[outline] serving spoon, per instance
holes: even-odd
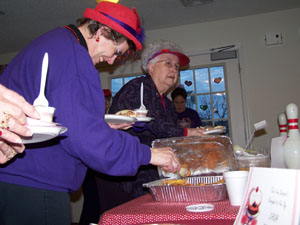
[[[245,149],[246,151],[249,147],[253,139],[254,135],[255,132],[259,130],[265,129],[267,127],[267,123],[266,120],[262,120],[264,121],[261,121],[257,123],[254,124],[254,128],[255,128],[252,132],[249,139],[248,140],[247,144],[246,145]]]
[[[49,60],[47,51],[44,55],[42,65],[41,78],[40,87],[40,91],[38,97],[34,100],[33,105],[36,106],[41,106],[48,107],[49,105],[49,103],[45,96],[45,87],[47,76],[48,64]]]

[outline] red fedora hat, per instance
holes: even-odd
[[[110,27],[114,30],[122,34],[129,39],[133,41],[135,45],[137,50],[141,50],[143,41],[143,31],[140,26],[140,22],[139,17],[135,9],[136,8],[130,9],[120,4],[104,1],[102,1],[97,5],[95,9],[87,8],[84,13],[84,17],[95,20],[101,23]]]

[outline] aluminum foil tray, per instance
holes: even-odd
[[[162,179],[147,183],[142,185],[145,187],[148,187],[152,196],[155,201],[168,202],[211,202],[224,200],[227,198],[227,194],[226,187],[225,183],[211,184],[219,181],[223,179],[223,176],[200,176],[198,177],[191,177],[185,178],[189,184],[193,184],[196,186],[173,186],[164,184],[164,180],[172,180],[170,179]],[[198,183],[205,183],[208,185],[201,186],[197,186]]]

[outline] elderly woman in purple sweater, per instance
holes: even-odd
[[[141,142],[151,147],[152,140],[159,138],[165,138],[181,136],[202,136],[202,130],[194,128],[182,128],[177,123],[177,114],[173,104],[167,96],[167,91],[175,85],[178,79],[180,68],[188,65],[190,60],[182,51],[181,48],[171,41],[158,40],[148,45],[144,51],[142,57],[142,67],[147,72],[146,76],[137,78],[132,80],[122,87],[120,91],[114,96],[112,104],[108,113],[115,113],[124,109],[136,109],[140,107],[140,89],[142,82],[144,87],[144,104],[148,110],[147,116],[154,118],[148,123],[136,125],[131,129],[125,131],[134,136],[138,137]],[[97,178],[100,208],[102,212],[148,192],[142,188],[142,184],[151,181],[158,179],[158,175],[156,166],[144,166],[139,168],[138,173],[133,177],[113,177],[99,174]],[[108,198],[107,195],[112,189],[116,195],[112,198]]]

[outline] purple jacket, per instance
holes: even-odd
[[[99,75],[86,49],[78,43],[72,32],[63,28],[57,28],[41,36],[32,42],[15,57],[0,77],[0,83],[22,95],[29,103],[33,103],[39,92],[42,60],[45,52],[49,53],[49,61],[48,76],[46,86],[46,95],[50,106],[56,107],[55,121],[68,128],[66,133],[50,141],[35,144],[27,145],[24,153],[18,156],[9,163],[0,166],[0,181],[34,187],[67,192],[79,189],[88,167],[100,172],[112,175],[134,175],[138,169],[140,165],[146,165],[150,162],[151,153],[149,147],[140,143],[137,137],[133,137],[125,132],[118,131],[110,128],[104,120],[105,103]]]

